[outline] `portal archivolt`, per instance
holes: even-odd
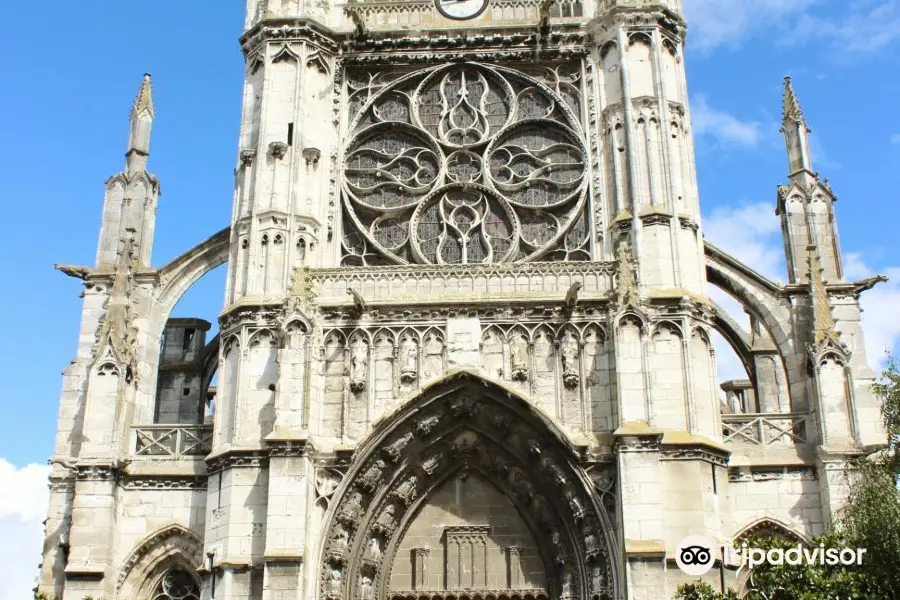
[[[431,598],[556,598],[605,600],[615,597],[616,582],[611,551],[613,537],[604,511],[572,448],[525,401],[474,377],[465,375],[440,383],[378,429],[354,462],[333,501],[323,552],[321,591],[325,600],[379,600],[427,596]]]

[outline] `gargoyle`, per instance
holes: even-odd
[[[879,283],[884,283],[888,281],[888,277],[884,275],[880,274],[855,282],[854,283],[854,294],[857,296],[864,292],[869,290]]]
[[[582,287],[582,283],[575,281],[570,287],[566,294],[564,311],[567,316],[571,316],[578,300],[578,293]]]
[[[351,288],[347,288],[347,293],[352,296],[354,304],[354,312],[356,318],[360,317],[366,310],[366,306],[365,302],[359,293]]]
[[[345,13],[353,22],[355,27],[355,31],[354,35],[357,40],[364,40],[367,36],[367,32],[365,24],[359,11],[357,8],[345,7]]]
[[[85,280],[92,271],[89,267],[61,264],[54,264],[54,269],[55,269],[71,277]]]

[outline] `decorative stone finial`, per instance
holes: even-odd
[[[790,76],[785,76],[784,81],[783,106],[783,125],[790,122],[799,123],[806,127],[805,119],[796,94],[794,90]]]
[[[152,82],[150,73],[145,73],[137,95],[134,102],[131,114],[133,119],[146,112],[151,119],[155,118],[155,114],[152,93]]]

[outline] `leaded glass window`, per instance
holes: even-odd
[[[167,572],[160,581],[151,600],[199,600],[200,596],[199,588],[194,577],[186,571],[179,569],[174,569]]]

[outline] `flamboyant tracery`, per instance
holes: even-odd
[[[343,264],[347,266],[389,264],[463,264],[547,260],[588,260],[587,186],[587,158],[580,121],[580,72],[577,67],[545,68],[534,73],[468,62],[404,74],[352,73],[349,80],[351,134],[344,154],[344,217]]]

